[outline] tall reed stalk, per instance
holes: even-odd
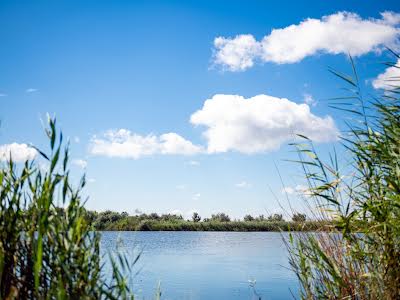
[[[85,212],[81,197],[81,192],[85,185],[85,177],[83,177],[77,187],[73,187],[68,166],[69,156],[68,145],[64,147],[62,135],[57,133],[55,120],[50,119],[46,131],[50,144],[50,153],[46,154],[37,148],[37,150],[48,165],[45,169],[35,161],[27,161],[22,165],[16,164],[11,157],[0,169],[0,299],[134,299],[128,287],[124,271],[132,266],[124,256],[111,256],[112,275],[105,276],[102,271],[103,266],[100,255],[100,236],[85,219]]]
[[[333,225],[323,231],[312,233],[292,233],[288,244],[290,255],[290,263],[299,280],[301,286],[300,297],[304,299],[400,299],[400,106],[398,78],[393,78],[388,89],[383,95],[367,100],[363,97],[354,65],[352,60],[353,73],[351,77],[332,70],[332,72],[347,83],[350,96],[336,99],[335,107],[340,109],[350,120],[346,121],[348,128],[342,135],[341,140],[349,162],[344,166],[340,163],[335,151],[328,162],[322,161],[311,141],[302,136],[304,143],[297,143],[300,162],[308,182],[311,198],[310,212],[316,219],[327,220]]]

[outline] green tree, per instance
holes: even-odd
[[[201,221],[201,216],[196,212],[194,212],[192,216],[192,217],[193,222],[197,222],[196,223]]]
[[[298,213],[294,213],[292,217],[292,221],[297,222],[305,222],[306,220],[306,214]]]
[[[254,221],[255,220],[253,216],[252,218],[252,216],[248,214],[249,215],[245,215],[244,217],[244,221]]]

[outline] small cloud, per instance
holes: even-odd
[[[236,187],[239,188],[240,188],[244,189],[249,188],[253,186],[249,183],[245,181],[243,181],[241,182],[236,184]]]
[[[28,88],[27,90],[26,88],[26,93],[31,93],[36,92],[39,90],[35,88]]]
[[[76,135],[73,139],[75,143],[80,143],[80,138],[77,136]]]
[[[192,166],[199,166],[200,164],[200,162],[198,161],[192,160],[186,163],[189,165]]]
[[[282,188],[281,193],[284,194],[291,195],[295,195],[310,196],[310,192],[308,187],[304,185],[296,185],[295,187],[287,186]]]
[[[0,97],[6,97],[7,95],[8,94],[0,93]]]
[[[192,199],[196,201],[197,199],[198,201],[201,195],[200,193],[197,193],[193,195]]]
[[[183,190],[187,187],[184,185],[178,185],[177,184],[176,189],[181,190]]]
[[[295,192],[294,188],[293,188],[289,186],[285,186],[287,187],[283,187],[281,191],[282,195],[283,194],[291,195],[295,193]]]
[[[76,159],[72,161],[73,164],[83,169],[85,169],[87,166],[87,161],[85,160],[80,159]]]
[[[87,178],[87,182],[91,183],[95,183],[97,181],[93,178],[89,178],[88,180]]]
[[[27,160],[31,160],[35,158],[38,154],[36,150],[28,145],[26,144],[11,143],[11,144],[0,145],[0,161],[7,161],[11,158],[14,162],[23,162]]]
[[[304,104],[305,103],[311,106],[316,106],[317,102],[313,97],[311,94],[305,93],[303,95]]]

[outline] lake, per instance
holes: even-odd
[[[101,242],[102,251],[116,251],[116,246],[121,239],[124,243],[118,247],[123,251],[128,252],[132,259],[142,250],[141,256],[134,268],[135,274],[132,279],[131,285],[138,299],[154,299],[157,285],[161,283],[162,299],[289,299],[293,299],[290,289],[295,295],[298,287],[296,277],[288,268],[288,255],[280,233],[272,232],[103,232]]]

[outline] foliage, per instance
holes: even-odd
[[[292,217],[292,221],[295,222],[305,222],[306,220],[306,214],[298,213],[294,213]]]
[[[201,220],[201,219],[200,215],[196,212],[194,212],[192,216],[193,223],[194,222],[200,222]]]
[[[113,275],[105,277],[102,271],[100,252],[100,235],[92,230],[90,222],[96,215],[84,211],[81,200],[81,191],[85,185],[84,176],[76,188],[72,186],[68,166],[68,146],[63,147],[62,134],[57,134],[55,120],[49,120],[49,127],[46,131],[50,142],[51,153],[47,155],[38,149],[37,150],[49,165],[45,171],[36,161],[26,161],[21,171],[11,158],[0,169],[0,299],[134,299],[128,287],[122,270],[130,267],[127,260],[122,256],[110,257]]]
[[[231,221],[229,216],[227,214],[223,213],[219,213],[215,214],[212,214],[211,219],[211,221],[228,222],[230,222]]]
[[[324,162],[317,153],[310,141],[304,137],[306,143],[297,144],[300,161],[309,184],[311,198],[314,202],[314,211],[318,218],[332,222],[331,233],[321,232],[313,234],[301,233],[292,235],[288,244],[290,252],[290,263],[300,282],[302,299],[400,299],[400,120],[400,100],[398,96],[400,89],[395,83],[396,78],[392,79],[391,88],[379,97],[368,101],[364,100],[359,86],[357,74],[353,65],[353,75],[349,76],[333,71],[335,75],[346,81],[352,94],[344,99],[336,106],[353,119],[348,122],[348,131],[344,132],[341,138],[343,145],[350,157],[347,165],[340,168],[336,152],[332,154],[328,162]]]
[[[173,215],[163,215],[156,217],[154,213],[148,215],[144,214],[131,216],[126,214],[122,218],[120,213],[116,212],[102,212],[100,213],[89,211],[87,213],[88,216],[98,216],[94,219],[91,219],[97,230],[116,231],[122,230],[123,231],[279,231],[298,230],[315,230],[326,226],[326,223],[315,221],[308,221],[299,226],[298,222],[289,222],[279,218],[275,221],[273,217],[267,219],[262,215],[255,218],[249,215],[245,216],[243,221],[225,221],[229,216],[225,214],[221,214],[225,217],[211,219],[205,218],[201,221],[200,216],[196,213],[193,214],[192,221],[184,220],[181,216]],[[104,215],[116,215],[114,222],[109,219],[104,217]]]
[[[270,221],[282,221],[283,219],[283,218],[282,214],[274,214],[268,217],[269,222]]]

